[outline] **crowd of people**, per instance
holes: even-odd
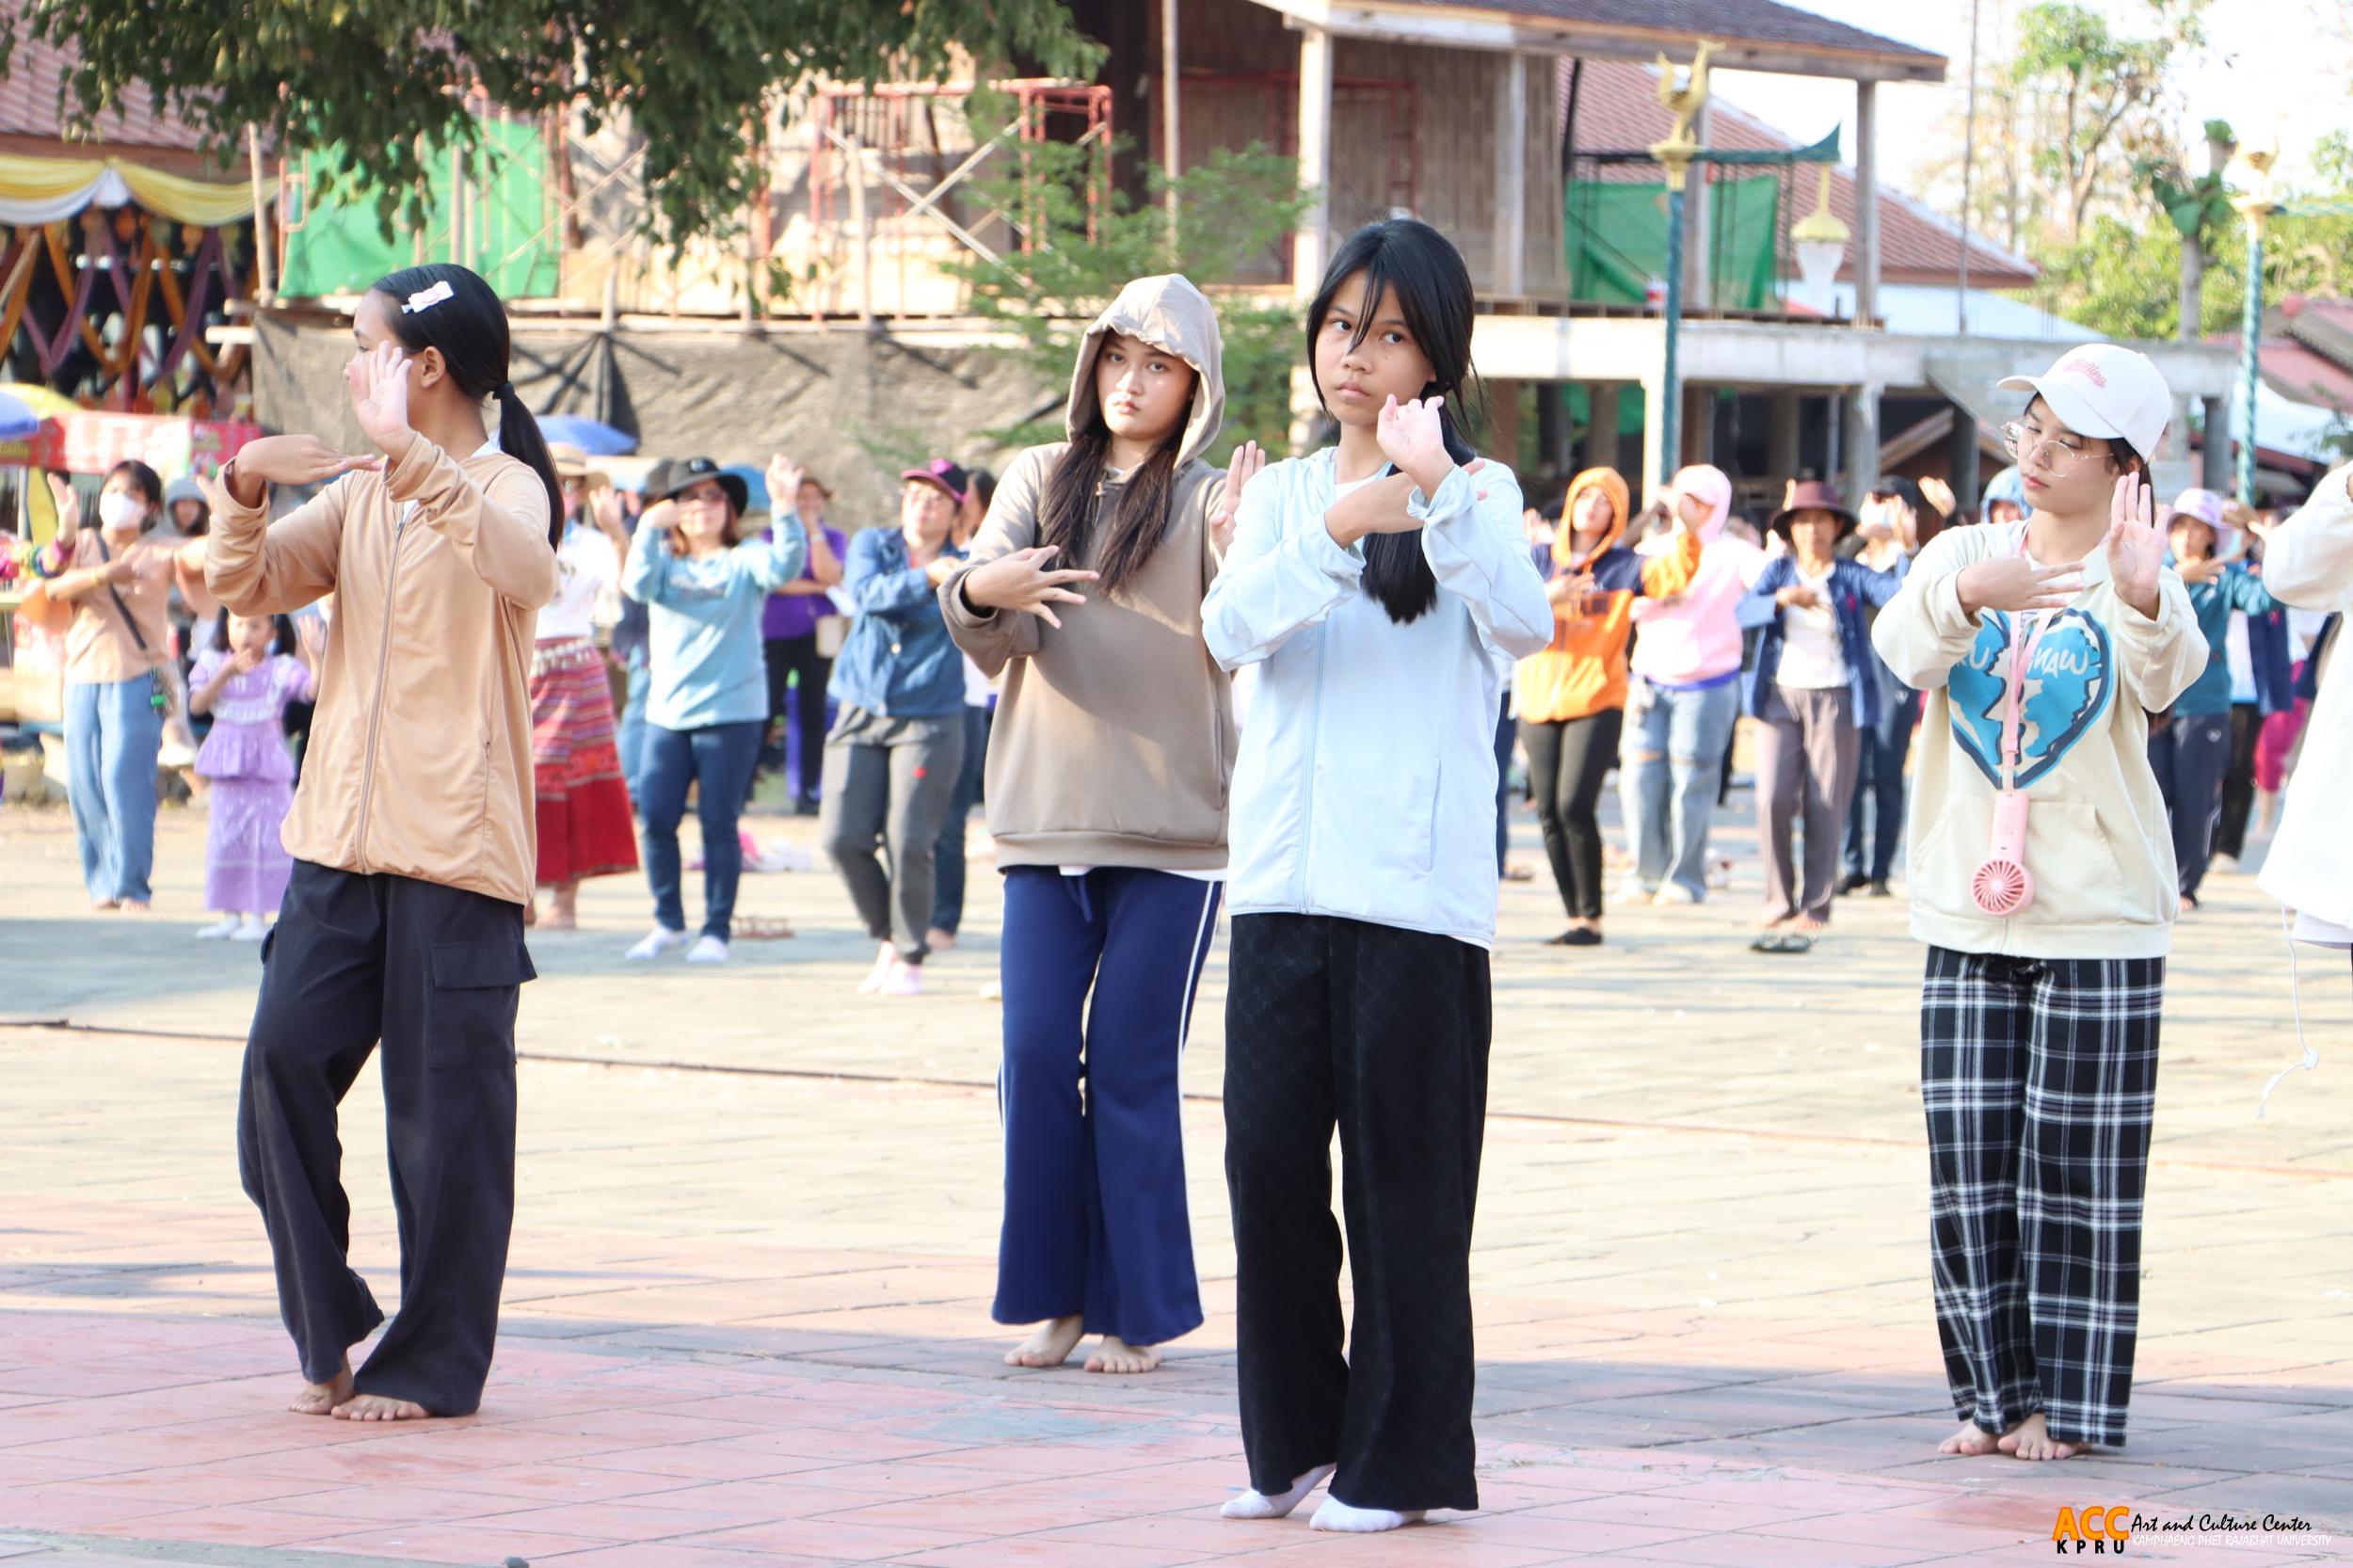
[[[2321,787],[2281,790],[2308,712],[2299,776],[2345,780],[2353,695],[2321,671],[2353,578],[2353,493],[2342,470],[2284,523],[2195,489],[2160,507],[2148,479],[2171,397],[2144,357],[2093,344],[2012,381],[2011,468],[1964,517],[1945,488],[1890,474],[1855,508],[1833,485],[1794,476],[1761,531],[1737,515],[1731,476],[1695,465],[1641,511],[1618,472],[1595,468],[1538,503],[1463,436],[1474,296],[1461,255],[1435,229],[1393,218],[1339,247],[1302,323],[1310,378],[1337,439],[1308,456],[1209,462],[1225,409],[1217,309],[1180,276],[1129,283],[1080,341],[1059,441],[1016,454],[1002,481],[940,457],[901,473],[896,525],[838,530],[821,480],[778,456],[759,531],[745,477],[704,456],[662,461],[632,496],[541,435],[511,385],[505,310],[480,277],[452,264],[395,272],[361,300],[347,378],[366,456],[298,433],[255,440],[195,497],[130,463],[106,480],[97,531],[69,525],[37,568],[72,620],[67,734],[87,887],[98,908],[145,905],[175,597],[202,632],[184,705],[211,726],[192,761],[213,786],[205,936],[259,942],[264,968],[240,1103],[240,1166],[266,1224],[309,1413],[392,1420],[472,1412],[488,1371],[513,1204],[514,1030],[527,925],[575,926],[580,882],[645,869],[655,921],[626,958],[722,964],[741,935],[742,813],[764,761],[816,829],[876,953],[861,991],[912,997],[962,919],[963,819],[984,801],[1001,891],[1004,1196],[994,1318],[1033,1330],[1004,1360],[1111,1373],[1140,1374],[1203,1319],[1183,1176],[1178,1062],[1222,911],[1230,919],[1225,1098],[1246,1482],[1228,1517],[1281,1518],[1323,1485],[1318,1528],[1376,1532],[1476,1503],[1469,1250],[1485,1116],[1500,811],[1515,736],[1574,948],[1604,945],[1605,868],[1622,863],[1618,900],[1694,906],[1721,891],[1710,834],[1746,714],[1766,888],[1756,952],[1810,952],[1843,895],[1892,896],[1898,857],[1918,940],[1934,1306],[1960,1426],[1945,1451],[2050,1459],[2124,1440],[2137,1310],[2139,1231],[2168,949],[2213,859],[2280,817],[2265,887],[2299,912],[2303,939],[2353,945],[2353,845]],[[362,1368],[346,1355],[384,1317],[349,1261],[335,1106],[379,1045],[404,1255],[401,1311]],[[680,830],[691,793],[701,828],[704,913],[689,936]],[[1606,843],[1598,806],[1615,767],[1626,842]],[[287,711],[314,701],[297,781]],[[272,522],[271,490],[325,486]]]

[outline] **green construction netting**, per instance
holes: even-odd
[[[1665,184],[1573,181],[1566,185],[1564,235],[1571,298],[1604,303],[1642,304],[1649,279],[1664,273],[1666,253]],[[1763,311],[1775,300],[1781,179],[1776,175],[1712,182],[1709,185],[1711,296],[1720,307]]]
[[[550,296],[559,292],[558,229],[547,221],[548,174],[545,144],[536,127],[490,121],[477,126],[484,142],[466,156],[466,255],[458,259],[481,274],[504,298]],[[402,228],[388,241],[377,225],[376,184],[354,172],[340,151],[305,155],[302,167],[309,177],[287,232],[281,294],[297,297],[358,292],[387,273],[419,261],[413,232]],[[448,261],[453,162],[445,153],[434,177],[424,261]],[[335,177],[331,193],[312,202],[307,195],[330,169]]]

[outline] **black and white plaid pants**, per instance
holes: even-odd
[[[1922,1089],[1929,1147],[1933,1297],[1957,1413],[1999,1435],[2040,1410],[2057,1440],[2114,1447],[2123,1442],[2137,1324],[2142,1213],[2155,1086],[2165,963],[2163,959],[2033,959],[1929,949],[1922,997]]]

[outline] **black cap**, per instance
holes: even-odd
[[[648,504],[670,499],[706,479],[717,482],[728,496],[739,518],[748,509],[749,488],[743,476],[727,472],[706,456],[687,458],[665,458],[659,460],[646,477],[642,494]]]

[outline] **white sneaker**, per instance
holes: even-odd
[[[1698,904],[1701,901],[1700,896],[1684,885],[1671,880],[1663,885],[1650,900],[1654,905],[1668,906]]]
[[[1658,889],[1644,885],[1638,879],[1630,876],[1622,882],[1611,901],[1621,904],[1637,904],[1653,903]]]
[[[857,986],[858,995],[875,995],[881,993],[899,962],[895,952],[887,943],[882,949],[873,967]]]
[[[888,998],[908,998],[923,996],[924,990],[921,967],[900,962],[894,964],[891,970],[879,988],[879,995]]]
[[[697,939],[686,956],[686,963],[711,965],[725,964],[728,957],[728,948],[727,942],[713,936],[705,934]]]
[[[267,937],[269,927],[259,917],[247,916],[232,934],[231,939],[242,942],[260,943]]]
[[[685,945],[688,939],[684,931],[675,931],[658,925],[626,952],[625,958],[630,961],[645,961],[651,960],[669,948]]]
[[[235,915],[230,915],[214,924],[199,928],[194,935],[200,939],[216,940],[232,938],[237,935],[241,922]]]

